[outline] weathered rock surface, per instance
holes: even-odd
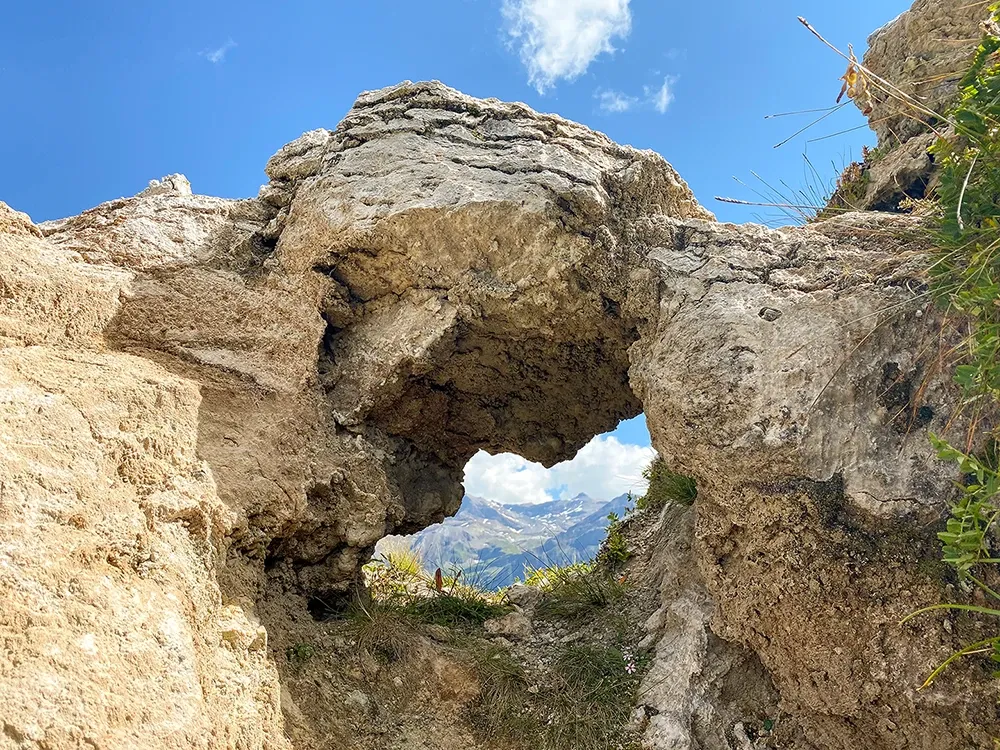
[[[871,103],[871,109],[867,114],[870,126],[878,136],[878,150],[865,160],[865,183],[860,200],[853,203],[856,208],[895,211],[904,198],[921,198],[934,187],[934,162],[928,150],[939,134],[947,131],[943,116],[957,95],[959,81],[967,70],[982,33],[981,24],[988,16],[988,2],[941,2],[937,0],[916,0],[910,9],[869,36],[863,64],[876,78],[866,75],[868,95],[855,102],[864,110]]]
[[[870,35],[863,63],[867,68],[921,105],[931,113],[943,111],[955,98],[959,81],[965,73],[982,33],[979,25],[988,17],[988,2],[959,2],[955,0],[916,0],[910,9]],[[881,143],[897,143],[927,131],[925,124],[931,115],[903,103],[899,95],[891,96],[876,82],[872,82],[873,108],[869,120]]]
[[[0,342],[0,633],[0,746],[7,748],[129,748],[288,747],[281,730],[277,674],[267,655],[267,636],[249,607],[225,603],[215,578],[223,535],[232,527],[232,514],[219,499],[211,468],[198,456],[199,384],[174,375],[152,361],[108,349],[101,334],[119,312],[134,275],[115,266],[89,264],[80,255],[40,239],[41,231],[0,205]]]
[[[920,234],[909,219],[853,214],[805,228],[775,230],[715,223],[664,159],[520,105],[470,98],[436,83],[406,84],[363,95],[337,131],[310,131],[272,157],[258,200],[228,201],[193,195],[179,175],[70,219],[34,227],[25,217],[0,206],[0,508],[0,698],[3,747],[285,747],[323,743],[293,699],[280,690],[267,635],[308,629],[307,608],[335,608],[379,537],[425,526],[458,508],[462,467],[476,450],[513,451],[548,464],[569,457],[594,435],[645,409],[655,448],[700,483],[696,517],[661,526],[662,609],[649,638],[669,688],[650,688],[644,701],[659,712],[646,733],[652,747],[727,747],[733,733],[705,731],[702,721],[736,719],[735,689],[779,699],[791,747],[980,747],[997,727],[988,699],[944,687],[915,691],[927,671],[959,642],[938,620],[901,628],[900,616],[943,595],[932,565],[934,525],[946,504],[950,476],[932,457],[926,431],[951,429],[953,395],[937,363],[941,326],[923,296]],[[318,692],[338,712],[349,696]]]

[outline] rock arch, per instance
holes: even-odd
[[[937,583],[918,567],[947,492],[948,478],[933,461],[924,432],[948,425],[953,399],[934,364],[939,326],[921,296],[921,239],[908,218],[853,215],[803,228],[776,230],[716,223],[661,156],[617,145],[579,125],[514,104],[470,98],[437,83],[408,83],[362,96],[336,131],[312,131],[280,151],[266,166],[270,182],[255,201],[227,201],[190,195],[182,180],[38,229],[17,217],[6,221],[4,272],[28,304],[1,307],[9,377],[36,383],[34,357],[64,358],[67,350],[85,353],[78,370],[90,388],[104,365],[118,373],[105,398],[122,411],[113,441],[101,440],[110,478],[148,518],[147,544],[174,549],[175,564],[196,586],[165,577],[157,586],[188,601],[191,658],[256,680],[230,711],[219,694],[190,698],[188,733],[216,727],[278,736],[274,671],[264,664],[251,603],[277,590],[308,594],[346,589],[373,544],[384,535],[423,527],[458,508],[461,468],[477,449],[510,450],[547,464],[569,457],[592,437],[644,409],[656,449],[702,486],[689,565],[715,603],[712,631],[758,655],[806,736],[816,745],[953,746],[954,708],[909,690],[943,649],[896,625],[903,614],[937,594]],[[177,413],[151,433],[167,393]],[[123,588],[143,579],[138,561],[123,573]],[[93,426],[103,418],[93,396],[84,420]],[[258,730],[247,730],[233,710],[257,717]],[[135,396],[132,381],[149,383],[149,394]],[[165,711],[171,697],[157,694],[150,701]],[[66,679],[92,685],[96,677],[79,673]]]

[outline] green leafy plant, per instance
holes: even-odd
[[[304,667],[316,654],[316,648],[312,644],[301,642],[292,645],[287,648],[285,652],[286,660],[293,671],[297,672],[301,671]]]
[[[1000,403],[1000,172],[997,159],[1000,151],[1000,28],[996,5],[990,7],[991,19],[969,69],[960,82],[960,97],[946,118],[955,134],[940,134],[932,150],[939,166],[937,242],[937,250],[930,269],[932,293],[949,314],[964,318],[970,331],[960,350],[962,361],[955,369],[954,378],[963,391],[963,407],[973,409],[968,444],[973,445],[982,412]],[[1000,563],[993,553],[995,524],[999,514],[997,495],[1000,489],[995,435],[987,436],[987,449],[979,454],[958,448],[932,434],[931,439],[940,459],[956,463],[962,478],[944,530],[938,534],[943,548],[943,561],[955,569],[961,581],[980,590],[987,597],[1000,603],[1000,596],[987,582],[989,567]],[[924,682],[924,688],[957,659],[970,654],[989,654],[994,663],[1000,663],[1000,634],[960,648],[936,668]],[[903,620],[938,610],[966,611],[1000,619],[1000,609],[976,604],[942,603],[920,609]]]
[[[967,481],[960,486],[961,494],[958,500],[952,507],[945,531],[937,534],[943,545],[943,560],[957,569],[962,576],[972,576],[971,571],[979,565],[1000,563],[1000,559],[990,557],[990,533],[1000,513],[994,502],[1000,489],[1000,478],[994,465],[989,465],[988,461],[961,452],[932,434],[931,438],[941,460],[956,462]]]
[[[971,583],[995,601],[1000,602],[1000,595],[980,577],[979,571],[985,566],[1000,564],[1000,559],[992,556],[992,531],[1000,513],[995,503],[1000,483],[994,451],[990,451],[993,461],[966,454],[933,435],[932,439],[940,459],[955,462],[966,481],[959,486],[960,492],[958,500],[952,505],[945,531],[939,532],[938,537],[943,546],[943,561],[957,569],[960,579]],[[1000,634],[968,645],[956,651],[933,670],[921,687],[927,687],[949,666],[964,655],[989,653],[992,662],[1000,664]],[[965,611],[1000,619],[1000,609],[972,604],[942,603],[922,608],[904,618],[903,623],[921,614],[940,610]],[[1000,676],[1000,671],[994,671],[994,677]]]
[[[611,512],[607,517],[609,523],[605,539],[602,543],[596,559],[611,569],[617,568],[632,557],[632,553],[629,549],[627,540],[623,530],[623,522],[615,512]]]

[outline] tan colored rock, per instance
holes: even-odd
[[[26,214],[11,209],[7,204],[0,201],[0,233],[7,235],[15,235],[19,234],[40,237],[41,233]]]
[[[877,158],[870,158],[866,168],[867,182],[861,204],[864,210],[897,211],[905,198],[922,198],[931,194],[934,186],[934,163],[929,150],[938,137],[932,133],[923,133],[912,137],[896,147],[889,149]]]
[[[866,68],[867,94],[854,101],[866,113],[871,127],[878,137],[878,147],[863,160],[864,184],[858,196],[855,187],[849,186],[846,203],[855,210],[898,211],[905,198],[922,198],[934,189],[934,162],[928,150],[938,136],[952,131],[944,116],[957,98],[959,81],[966,74],[982,32],[981,24],[988,16],[988,3],[953,0],[916,0],[911,8],[869,36],[863,63]]]
[[[940,589],[921,564],[952,477],[933,459],[925,432],[950,426],[955,397],[935,365],[941,323],[925,304],[919,225],[909,220],[855,214],[800,230],[716,224],[661,156],[620,146],[579,125],[514,104],[470,98],[437,83],[407,84],[363,95],[337,131],[313,131],[273,156],[259,200],[229,201],[191,195],[174,176],[140,194],[34,230],[24,217],[6,211],[0,243],[0,295],[0,489],[0,586],[0,706],[14,747],[81,746],[90,738],[106,747],[287,747],[279,704],[296,736],[323,746],[310,718],[344,710],[344,696],[331,688],[281,701],[275,660],[340,604],[377,540],[427,526],[458,509],[463,464],[478,450],[511,451],[548,463],[569,457],[594,435],[645,409],[654,444],[674,467],[699,479],[694,541],[681,551],[663,530],[662,617],[649,628],[661,661],[683,648],[675,669],[653,666],[681,687],[648,697],[665,719],[648,724],[654,743],[693,742],[700,717],[737,718],[724,699],[725,667],[778,692],[791,734],[801,747],[967,747],[981,741],[996,719],[974,721],[985,702],[974,689],[960,708],[945,687],[915,693],[916,680],[958,640],[897,625],[902,614],[928,602]]]
[[[55,346],[5,347],[0,351],[0,516],[0,702],[4,731],[0,746],[15,748],[283,748],[276,673],[259,644],[249,609],[225,607],[215,577],[217,547],[230,522],[230,513],[219,501],[209,468],[196,456],[199,394],[196,384],[170,375],[157,365],[128,355]],[[256,638],[231,638],[228,634],[253,632]]]
[[[925,123],[933,112],[942,113],[953,101],[957,93],[957,84],[967,70],[982,33],[980,25],[988,16],[988,3],[959,0],[915,0],[911,8],[870,35],[863,63],[870,70],[919,103],[919,107],[904,103],[905,99],[899,95],[891,97],[873,86],[873,109],[868,118],[881,143],[893,146],[917,134],[927,132]]]
[[[104,330],[115,316],[132,276],[129,271],[105,266],[97,268],[90,265],[77,253],[53,246],[41,240],[42,233],[25,215],[11,211],[0,203],[0,345],[73,345],[96,346],[102,338]]]
[[[730,740],[738,742],[739,736],[728,735],[729,728],[739,721],[760,721],[778,716],[778,695],[756,653],[717,637],[709,627],[714,604],[703,582],[695,555],[694,509],[672,504],[661,511],[654,522],[647,521],[651,559],[643,562],[639,584],[659,589],[660,605],[645,623],[646,641],[653,654],[651,667],[644,677],[637,696],[641,713],[635,717],[646,747],[679,750],[730,747]]]

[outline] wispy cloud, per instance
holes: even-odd
[[[230,38],[218,48],[203,50],[200,54],[213,64],[217,64],[221,62],[225,59],[227,53],[233,48],[237,46],[236,42]]]
[[[666,76],[660,87],[646,87],[645,92],[647,99],[659,113],[664,114],[668,109],[674,98],[673,88],[677,80],[677,76]]]
[[[633,108],[638,102],[638,98],[613,90],[600,90],[595,93],[600,109],[605,112],[610,113],[623,113]]]
[[[617,90],[599,88],[593,93],[599,107],[605,113],[622,113],[637,109],[644,109],[651,108],[662,114],[666,113],[674,99],[674,86],[678,77],[669,75],[664,78],[661,86],[644,86],[642,97],[630,95]],[[659,75],[658,70],[654,75]]]
[[[465,469],[464,483],[467,494],[484,497],[507,504],[536,503],[562,497],[567,498],[583,492],[596,499],[607,500],[629,491],[638,494],[645,493],[646,482],[642,477],[642,471],[655,454],[652,447],[620,443],[616,437],[604,435],[594,438],[569,461],[559,463],[549,469],[514,454],[501,454],[493,456],[481,451],[470,460]]]
[[[542,94],[561,79],[571,80],[581,75],[599,54],[614,52],[613,39],[627,37],[631,29],[630,0],[504,0],[503,13],[508,23],[508,33],[519,48],[521,58],[528,70],[529,82]]]

